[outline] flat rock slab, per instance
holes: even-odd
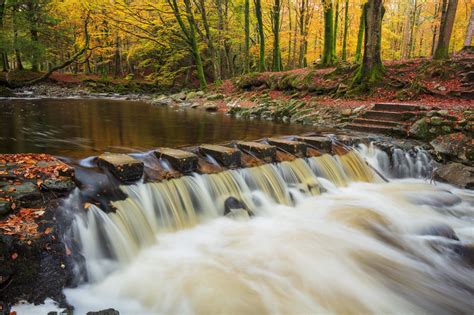
[[[282,139],[274,138],[269,138],[267,142],[271,145],[273,145],[286,152],[301,158],[306,157],[307,145],[301,142]]]
[[[98,157],[98,166],[109,171],[117,178],[124,183],[137,181],[143,176],[144,170],[144,163],[132,157],[125,154],[104,154]]]
[[[241,150],[250,154],[266,162],[271,163],[276,160],[276,152],[277,150],[275,146],[260,143],[256,142],[237,142],[237,147]]]
[[[332,141],[329,138],[325,137],[312,136],[310,137],[296,137],[295,140],[306,143],[312,147],[322,152],[327,153],[331,152],[332,145]]]
[[[237,167],[241,167],[241,152],[237,149],[223,146],[206,144],[199,147],[199,152],[204,155],[208,155],[217,161],[220,165],[228,168]]]
[[[157,158],[162,158],[167,160],[171,165],[174,169],[182,173],[186,173],[195,172],[198,167],[198,156],[195,154],[187,151],[175,149],[167,148],[160,148],[154,151]]]

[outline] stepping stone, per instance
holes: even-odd
[[[269,138],[268,140],[269,144],[273,145],[286,152],[294,155],[301,158],[306,156],[307,147],[306,144],[305,144],[301,142],[282,139],[274,138]]]
[[[144,168],[144,163],[128,155],[124,154],[104,154],[98,157],[98,164],[100,168],[105,169],[109,171],[117,178],[121,181],[125,183],[133,182],[139,180],[143,176]]]
[[[241,152],[237,149],[223,146],[206,144],[199,147],[199,152],[204,155],[208,155],[215,159],[219,164],[225,167],[231,168],[236,167],[241,167]]]
[[[276,152],[277,150],[275,146],[273,146],[256,142],[237,142],[237,146],[239,149],[264,161],[270,163],[274,162],[276,158]]]
[[[310,137],[296,137],[295,139],[298,141],[307,143],[308,145],[325,153],[329,153],[331,150],[332,145],[332,141],[329,138],[325,137],[312,136]]]
[[[198,167],[198,158],[196,154],[187,151],[175,149],[167,148],[159,148],[154,151],[155,156],[160,159],[161,158],[166,159],[171,165],[174,169],[182,173],[186,173],[195,172]]]

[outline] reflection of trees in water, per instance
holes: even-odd
[[[45,152],[61,155],[84,156],[97,154],[104,151],[112,151],[147,150],[153,147],[162,146],[176,147],[211,142],[216,143],[236,139],[255,139],[269,135],[288,134],[309,131],[308,127],[275,124],[267,121],[249,121],[237,120],[220,113],[210,114],[200,110],[187,110],[164,107],[155,107],[144,103],[125,101],[100,100],[10,100],[0,104],[0,137],[1,141],[0,152]]]

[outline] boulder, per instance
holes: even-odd
[[[440,167],[434,171],[434,180],[447,183],[466,189],[474,189],[474,167],[467,166],[459,163],[450,163]]]
[[[44,181],[41,185],[41,189],[44,190],[52,191],[57,192],[68,192],[73,190],[76,186],[74,182],[69,178],[57,178],[55,179],[48,179]]]
[[[172,104],[174,102],[173,99],[164,95],[163,95],[156,98],[151,101],[152,106],[153,105],[158,106],[168,106]]]
[[[205,103],[203,106],[206,111],[212,111],[214,112],[218,110],[218,105],[213,103]]]
[[[224,203],[224,215],[228,217],[237,218],[247,218],[253,216],[254,216],[253,212],[248,209],[245,204],[236,198],[231,196],[231,197],[227,198]]]
[[[186,96],[186,100],[192,100],[198,97],[197,93],[195,92],[189,92]]]
[[[224,95],[222,94],[212,94],[207,96],[207,100],[213,101],[218,100],[220,100],[224,99]]]
[[[438,156],[445,159],[472,165],[474,161],[474,145],[471,138],[467,135],[463,133],[459,132],[438,137],[429,143],[431,145]]]
[[[458,241],[459,241],[459,239],[452,227],[446,224],[440,224],[431,226],[428,227],[423,229],[420,233],[421,235],[432,236],[443,237],[451,240]]]
[[[6,193],[6,194],[15,200],[25,205],[29,205],[30,203],[40,199],[41,195],[37,185],[31,182],[25,182],[18,185],[14,184],[5,186],[3,189]]]
[[[170,97],[177,102],[179,102],[186,99],[186,95],[187,96],[185,92],[184,91],[176,94],[171,95]]]

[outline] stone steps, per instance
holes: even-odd
[[[358,131],[369,133],[375,133],[393,135],[401,136],[405,136],[407,131],[403,128],[378,126],[361,124],[352,123],[347,126],[347,128]]]
[[[376,103],[371,110],[367,111],[352,121],[347,127],[350,129],[370,133],[378,133],[402,136],[406,136],[406,131],[409,127],[421,114],[427,110],[427,108],[423,106],[407,104]]]
[[[379,120],[392,121],[403,122],[413,118],[417,116],[417,113],[408,111],[402,112],[398,111],[394,111],[370,110],[366,112],[360,117],[364,118],[375,119]]]
[[[382,103],[376,103],[372,109],[372,110],[379,111],[403,112],[412,111],[421,111],[425,110],[425,108],[421,106],[417,105],[407,104],[402,104]]]
[[[301,136],[273,137],[256,141],[235,141],[224,145],[204,144],[199,146],[180,149],[164,148],[157,148],[151,151],[142,158],[136,158],[126,154],[104,154],[99,156],[96,161],[99,168],[125,184],[132,184],[140,180],[155,182],[187,175],[191,173],[210,174],[230,169],[251,167],[268,163],[277,163],[301,158],[319,156],[323,154],[341,154],[341,144],[334,143],[330,137],[325,135],[306,134]],[[349,140],[355,137],[349,136]]]
[[[380,120],[364,118],[357,118],[353,120],[352,124],[365,125],[370,125],[386,127],[403,127],[403,128],[409,125],[411,123],[407,122],[403,122],[386,120]]]

